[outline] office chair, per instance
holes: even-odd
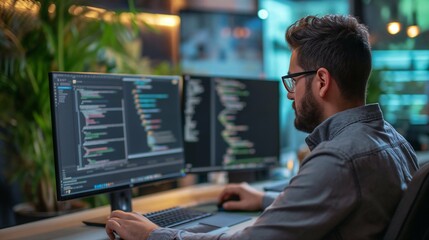
[[[412,180],[409,184],[400,201],[397,208],[384,236],[384,240],[403,240],[407,239],[418,240],[422,239],[429,240],[429,164],[425,164],[415,173]]]

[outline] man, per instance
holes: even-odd
[[[218,201],[222,202],[235,195],[239,195],[240,201],[226,201],[223,205],[224,209],[249,210],[265,209],[253,225],[231,235],[223,234],[215,235],[195,234],[173,229],[160,228],[138,214],[114,211],[107,222],[106,231],[112,239],[114,231],[125,239],[333,239],[380,239],[393,214],[402,194],[418,167],[415,154],[409,143],[384,120],[378,104],[365,105],[367,81],[371,70],[371,55],[367,29],[351,16],[328,15],[321,17],[309,16],[301,19],[287,29],[286,39],[292,51],[288,75],[281,77],[296,114],[295,125],[297,129],[310,133],[306,140],[311,152],[302,162],[298,173],[283,192],[275,198],[253,189],[245,184],[227,186],[220,196]]]

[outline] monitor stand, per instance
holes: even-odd
[[[110,193],[110,199],[111,211],[117,210],[121,210],[127,212],[132,212],[132,194],[131,189],[126,189],[124,190],[118,191]],[[94,226],[105,227],[107,219],[107,216],[103,216],[99,217],[86,220],[83,220],[83,223],[90,226]]]
[[[110,197],[111,211],[117,210],[121,210],[127,212],[131,212],[132,210],[132,194],[131,189],[125,189],[127,190],[123,190],[110,193]]]

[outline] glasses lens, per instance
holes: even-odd
[[[290,92],[293,92],[295,87],[295,86],[294,82],[292,78],[285,78],[284,81],[286,89]]]

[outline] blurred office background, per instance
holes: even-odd
[[[273,79],[280,81],[280,77],[288,72],[290,52],[285,42],[284,34],[287,27],[298,19],[306,15],[343,14],[353,14],[369,27],[373,52],[373,70],[369,87],[368,102],[379,102],[384,111],[386,120],[396,127],[411,143],[421,158],[422,163],[426,161],[429,147],[429,19],[425,15],[429,10],[429,2],[425,0],[401,0],[397,1],[381,0],[219,0],[135,0],[132,7],[126,0],[92,1],[75,1],[79,4],[93,7],[94,12],[115,10],[128,11],[132,8],[152,27],[141,29],[138,41],[130,42],[128,46],[134,50],[136,57],[145,62],[149,69],[179,74],[186,73]],[[299,150],[303,148],[306,134],[296,131],[293,126],[294,114],[290,102],[286,97],[286,91],[282,88],[280,92],[281,100],[281,162],[294,161]],[[11,209],[13,205],[23,200],[16,183],[8,182],[2,173],[0,177],[1,200],[0,217],[0,228],[14,225],[15,221]],[[4,170],[8,160],[4,155],[0,155],[0,167]],[[7,8],[12,0],[6,0],[0,8]]]

